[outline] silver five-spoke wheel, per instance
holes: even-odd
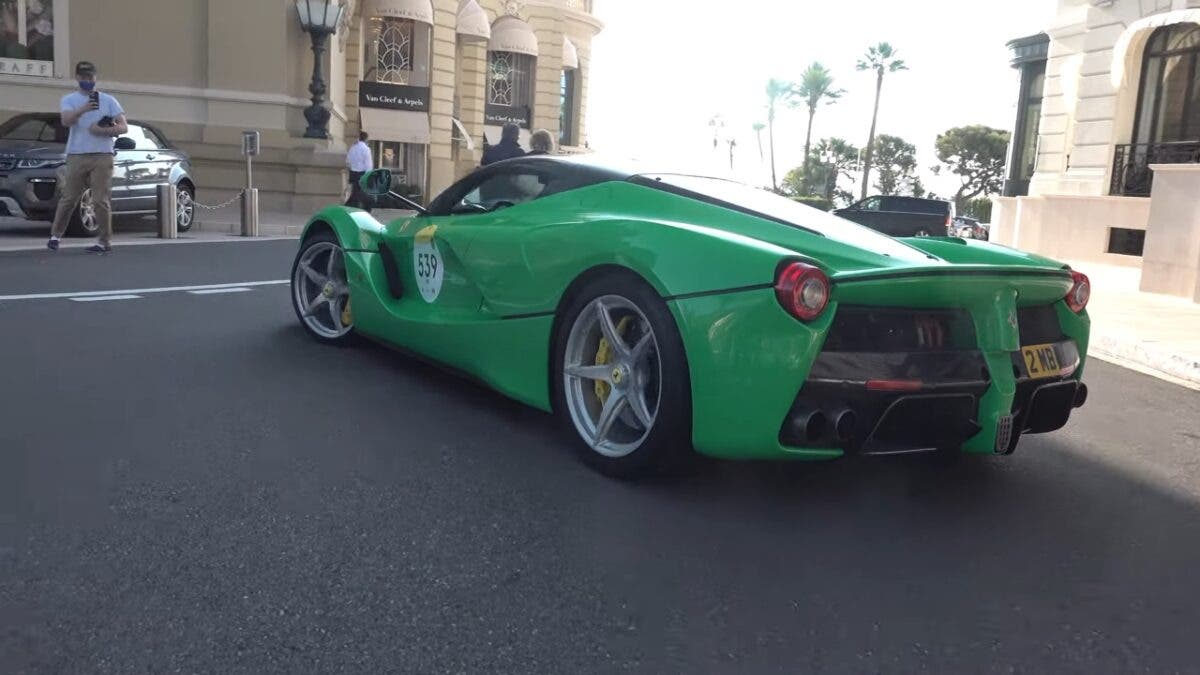
[[[189,231],[192,226],[194,217],[195,205],[194,198],[191,191],[186,187],[181,187],[177,193],[177,232],[184,232]]]
[[[349,313],[349,288],[346,277],[344,253],[340,246],[330,241],[314,241],[303,250],[294,268],[292,284],[295,305],[306,327],[317,336],[332,340],[346,336],[352,329],[352,323]]]
[[[80,226],[84,233],[90,235],[95,234],[99,229],[99,225],[94,201],[90,189],[82,193],[79,205],[79,220]]]
[[[662,368],[657,340],[649,320],[633,302],[619,295],[604,295],[594,299],[577,315],[569,333],[564,356],[562,376],[567,407],[578,433],[593,450],[607,457],[617,458],[626,456],[638,449],[653,429],[659,410],[661,394]]]

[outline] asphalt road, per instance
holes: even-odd
[[[11,673],[600,672],[1196,672],[1200,665],[1200,394],[1106,364],[1089,363],[1090,403],[1058,434],[1027,438],[1012,458],[971,458],[948,467],[922,458],[862,459],[816,465],[707,463],[691,478],[635,485],[606,480],[576,463],[549,417],[380,347],[328,348],[304,336],[288,304],[286,285],[229,294],[156,293],[129,300],[78,302],[63,298],[0,301],[0,671]],[[294,241],[126,247],[102,258],[77,252],[0,254],[0,295],[127,289],[283,279],[295,249]]]

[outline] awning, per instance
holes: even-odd
[[[526,22],[515,16],[506,15],[499,18],[492,24],[488,50],[493,51],[514,52],[534,56],[538,56],[538,41],[531,27]]]
[[[468,150],[475,150],[475,144],[470,134],[460,120],[456,118],[451,118],[456,134],[453,139],[464,142]]]
[[[1132,56],[1129,52],[1135,39],[1148,34],[1159,27],[1184,23],[1200,24],[1200,9],[1186,9],[1167,12],[1146,17],[1130,24],[1119,37],[1114,47],[1111,74],[1111,80],[1114,87],[1119,88],[1125,81],[1127,71],[1140,69],[1140,59],[1131,64],[1126,62]],[[1145,40],[1139,41],[1144,44]]]
[[[563,54],[562,60],[564,69],[575,70],[579,68],[579,60],[577,48],[569,38],[564,37]]]
[[[484,125],[484,132],[488,145],[496,145],[500,143],[502,136],[503,127],[494,125]],[[519,138],[519,145],[527,151],[530,146],[531,131],[521,127]]]
[[[460,0],[457,18],[456,31],[458,35],[466,39],[481,40],[488,40],[491,36],[490,23],[486,13],[480,6],[476,0]]]
[[[433,25],[434,19],[434,14],[431,0],[367,0],[364,9],[364,16],[370,18],[380,17],[408,19]]]
[[[372,108],[360,108],[362,130],[367,132],[372,140],[426,144],[430,143],[431,134],[428,112],[400,111]]]

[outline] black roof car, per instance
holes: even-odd
[[[954,214],[953,204],[945,200],[920,198],[908,196],[877,195],[869,197],[843,209],[837,209],[834,213],[891,236],[949,236]]]

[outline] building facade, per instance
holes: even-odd
[[[1141,268],[1141,290],[1178,295],[1200,301],[1200,0],[1059,0],[1056,20],[1043,34],[1011,41],[1012,65],[1023,73],[1004,195],[996,199],[992,228],[994,241],[1063,259]]]
[[[0,0],[0,115],[57,110],[60,97],[73,88],[73,62],[83,59],[98,64],[102,89],[119,97],[131,118],[153,123],[193,157],[199,202],[223,201],[246,184],[240,134],[249,128],[261,132],[261,154],[255,161],[254,178],[263,208],[306,211],[340,199],[345,187],[344,154],[361,129],[370,135],[376,164],[393,169],[398,189],[424,202],[478,165],[485,144],[497,142],[504,121],[519,123],[524,142],[532,129],[545,128],[555,135],[563,152],[581,152],[586,146],[586,105],[592,39],[602,28],[587,0],[331,0],[343,8],[342,19],[321,57],[320,70],[326,85],[329,139],[305,138],[314,56],[309,35],[301,27],[296,0]]]

